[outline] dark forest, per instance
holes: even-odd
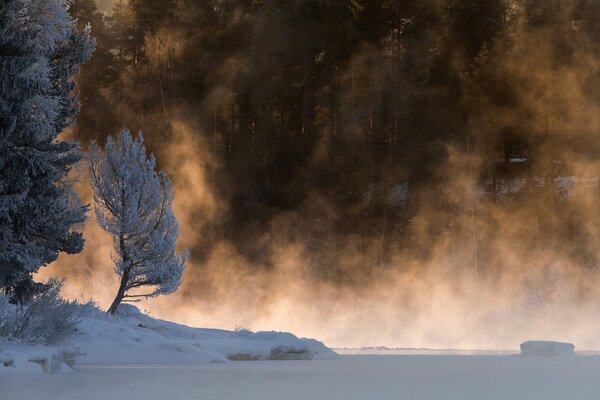
[[[176,203],[192,258],[181,293],[194,298],[258,289],[222,276],[242,275],[262,281],[278,271],[282,253],[293,254],[308,286],[361,293],[385,282],[398,282],[398,302],[406,295],[406,307],[419,307],[407,299],[428,276],[434,276],[460,292],[465,279],[492,293],[500,283],[545,303],[557,297],[556,277],[568,283],[569,301],[585,301],[598,264],[600,127],[600,2],[589,0],[366,1],[296,0],[176,0],[115,2],[110,12],[99,12],[93,0],[76,0],[71,11],[82,27],[90,22],[98,47],[91,61],[82,68],[79,79],[81,111],[72,135],[85,146],[91,139],[99,140],[125,127],[144,133],[147,145],[175,181],[180,203]],[[255,307],[282,292],[267,285],[251,301]]]

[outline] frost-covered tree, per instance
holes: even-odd
[[[81,159],[76,143],[57,140],[58,135],[75,122],[75,116],[79,109],[74,80],[78,72],[78,66],[89,59],[96,45],[89,35],[89,27],[80,32],[68,12],[69,0],[1,0],[0,5],[0,288],[13,294],[13,301],[22,302],[32,296],[40,287],[33,282],[32,276],[39,268],[56,260],[60,252],[77,253],[84,247],[82,234],[75,227],[84,221],[87,207],[82,204],[73,189],[69,176],[72,166]]]
[[[109,137],[103,150],[94,142],[90,148],[89,173],[95,205],[95,212],[98,224],[105,231],[114,237],[115,261],[115,272],[121,277],[119,289],[113,302],[108,311],[114,314],[120,303],[125,300],[171,293],[178,288],[185,265],[186,254],[180,255],[176,250],[176,242],[178,235],[178,224],[172,210],[173,191],[171,182],[163,171],[156,171],[155,157],[146,155],[142,134],[138,134],[134,139],[128,130],[123,130],[115,138]]]

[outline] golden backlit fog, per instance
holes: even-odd
[[[262,226],[239,235],[220,232],[236,204],[231,195],[243,181],[224,178],[225,156],[217,148],[218,129],[232,118],[240,76],[250,76],[263,65],[242,52],[233,52],[213,66],[201,101],[189,105],[164,89],[178,60],[185,59],[191,40],[182,27],[189,15],[177,14],[181,21],[146,34],[143,50],[148,59],[143,80],[134,77],[134,68],[119,73],[119,88],[137,98],[154,97],[156,106],[144,111],[125,101],[115,101],[111,112],[119,117],[116,125],[144,131],[147,145],[175,183],[175,211],[181,227],[179,245],[193,250],[179,292],[137,304],[155,316],[197,326],[291,331],[300,336],[316,337],[331,346],[367,346],[461,348],[513,348],[526,339],[568,340],[581,349],[600,349],[600,281],[596,266],[600,261],[600,198],[598,145],[600,141],[600,94],[595,90],[600,72],[599,46],[574,15],[578,1],[563,1],[542,24],[534,24],[526,13],[527,1],[506,0],[502,31],[478,50],[475,59],[465,57],[467,49],[443,21],[452,5],[446,0],[429,0],[422,4],[435,19],[413,47],[429,49],[417,61],[424,63],[445,50],[446,68],[459,78],[453,82],[457,100],[443,108],[431,103],[428,117],[442,134],[430,141],[439,154],[426,180],[410,182],[411,168],[401,162],[384,169],[378,184],[371,184],[372,174],[348,173],[330,158],[336,145],[359,152],[373,122],[372,102],[361,104],[354,90],[385,87],[384,68],[372,61],[386,58],[391,49],[365,44],[355,48],[348,62],[334,72],[341,82],[334,96],[339,107],[335,114],[315,106],[315,125],[322,133],[297,173],[308,176],[316,171],[336,171],[335,178],[363,188],[362,201],[341,205],[308,178],[302,189],[303,200],[270,214]],[[92,213],[85,227],[86,246],[82,254],[62,257],[39,275],[66,277],[65,296],[84,299],[93,298],[106,308],[115,294],[117,280],[112,270],[111,239],[97,228]],[[379,201],[383,229],[339,229],[340,223],[361,227],[373,201]],[[410,216],[401,227],[402,240],[391,238],[388,207],[406,207]],[[514,135],[528,149],[523,156],[503,156],[496,143]],[[443,132],[457,129],[440,110],[451,108],[464,133],[446,141]],[[398,66],[397,82],[400,93],[417,92],[415,80],[402,74]],[[84,142],[111,133],[80,130],[70,133]],[[526,172],[495,174],[495,165],[518,169],[527,164]],[[312,237],[328,239],[334,245],[312,248]],[[91,199],[84,174],[79,189],[83,198]],[[395,104],[399,109],[414,98],[407,95]],[[282,109],[272,100],[273,122]],[[413,51],[407,44],[397,56]],[[363,158],[365,172],[372,167]],[[233,12],[231,26],[239,22]]]

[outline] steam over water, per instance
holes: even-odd
[[[70,134],[85,143],[123,127],[143,130],[149,147],[175,183],[175,209],[181,226],[180,245],[192,251],[181,289],[173,295],[140,303],[154,315],[193,325],[285,330],[320,339],[332,346],[366,346],[512,349],[528,338],[573,341],[579,349],[600,349],[598,272],[600,233],[599,139],[600,72],[596,2],[507,0],[477,3],[430,0],[414,5],[382,5],[374,31],[368,7],[311,9],[308,5],[234,6],[209,10],[185,1],[167,7],[163,18],[147,14],[147,31],[131,34],[141,42],[135,50],[119,55],[117,75],[103,82],[89,71],[105,67],[99,56],[82,70],[82,114],[78,128]],[[41,274],[66,276],[66,295],[92,297],[106,307],[117,289],[110,258],[112,242],[90,219],[85,226],[86,247],[82,255],[64,256]],[[127,27],[128,13],[116,14],[114,25]],[[110,93],[101,101],[85,100],[92,93]],[[89,190],[83,176],[80,194],[89,201]],[[114,47],[99,36],[99,49]]]

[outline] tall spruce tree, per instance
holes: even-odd
[[[81,157],[76,143],[58,140],[58,135],[73,124],[79,107],[73,78],[78,74],[78,66],[89,59],[95,47],[89,28],[79,31],[68,13],[69,0],[5,0],[0,3],[0,288],[13,294],[13,301],[23,302],[41,287],[32,281],[32,274],[42,267],[56,260],[60,251],[70,254],[81,251],[84,237],[75,227],[84,221],[87,207],[83,205],[73,189],[69,175],[73,166]]]

